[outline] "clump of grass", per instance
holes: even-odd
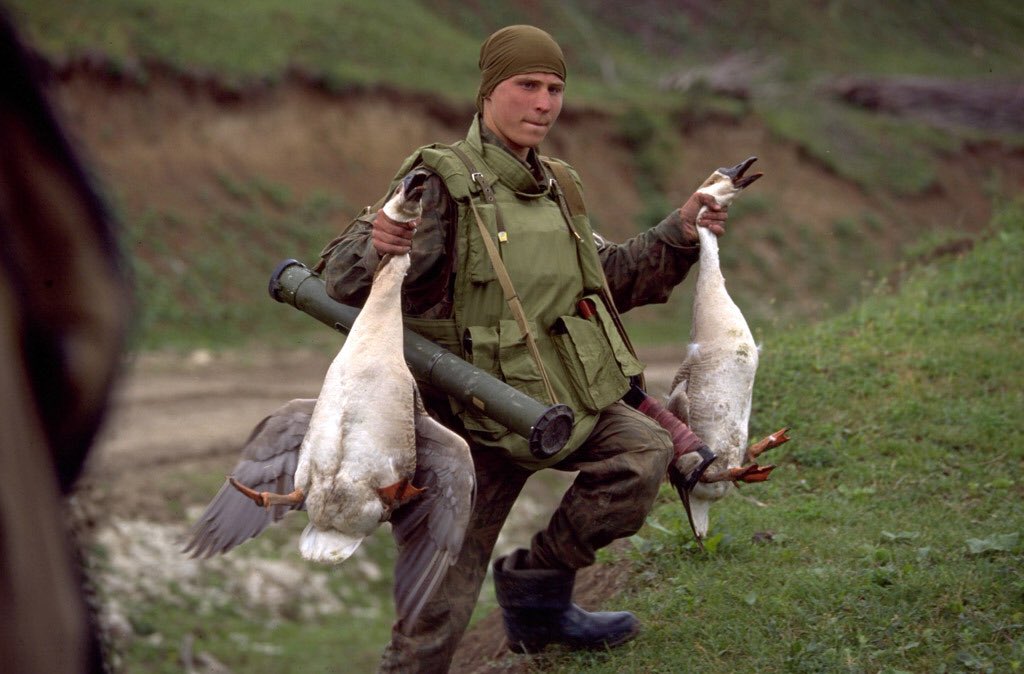
[[[922,194],[935,183],[934,154],[922,140],[915,124],[881,117],[826,101],[808,98],[801,104],[793,105],[791,100],[784,106],[766,104],[759,108],[768,125],[779,137],[794,142],[812,158],[836,174],[870,190],[877,189],[900,195]],[[936,145],[946,138],[940,134],[929,133],[927,137],[936,139]]]
[[[623,142],[632,152],[635,163],[635,172],[633,178],[638,193],[644,205],[642,210],[636,217],[638,230],[644,230],[656,224],[675,207],[667,200],[665,180],[670,173],[670,162],[678,151],[678,140],[668,115],[661,111],[653,110],[647,107],[631,106],[618,116],[619,133]]]

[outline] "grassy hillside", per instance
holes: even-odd
[[[754,4],[742,1],[678,3],[665,0],[490,3],[340,0],[226,2],[130,0],[108,0],[68,4],[57,0],[13,0],[12,8],[40,49],[55,63],[86,56],[106,58],[110,69],[144,81],[154,62],[181,72],[211,76],[236,87],[277,81],[294,69],[339,90],[381,86],[466,103],[472,100],[478,80],[476,65],[480,42],[493,30],[512,23],[532,23],[551,31],[563,45],[569,65],[569,90],[573,104],[621,112],[625,115],[754,111],[777,133],[806,145],[809,154],[838,173],[869,187],[884,185],[906,194],[929,188],[928,150],[948,150],[962,134],[915,133],[915,126],[888,120],[877,121],[835,103],[823,87],[834,77],[846,75],[907,75],[1019,81],[1024,73],[1024,15],[1013,0],[910,2],[888,4],[779,2]],[[668,84],[681,75],[689,82],[684,92]]]
[[[1024,377],[1024,274],[1019,263],[1024,255],[1024,204],[1016,204],[994,221],[991,235],[968,254],[916,269],[895,293],[886,288],[845,315],[811,329],[766,337],[755,398],[752,438],[791,423],[793,440],[770,458],[780,466],[765,485],[748,487],[712,509],[711,549],[701,554],[692,546],[684,512],[669,489],[635,542],[633,594],[614,603],[638,609],[647,630],[635,646],[606,654],[553,658],[551,672],[676,672],[686,662],[705,672],[768,671],[814,672],[1018,672],[1024,662],[1024,398],[1020,384]]]
[[[609,93],[644,101],[663,76],[683,67],[707,66],[731,54],[748,54],[774,69],[783,81],[805,81],[826,74],[852,73],[1006,77],[1024,74],[1021,39],[1024,18],[1013,0],[989,0],[974,3],[910,1],[894,5],[847,3],[810,4],[794,0],[753,4],[739,1],[679,3],[663,0],[643,0],[631,3],[594,0],[487,3],[402,0],[381,3],[362,0],[259,0],[210,3],[199,0],[96,0],[71,4],[54,0],[8,0],[14,13],[47,55],[57,60],[84,54],[107,54],[114,66],[144,72],[147,62],[159,61],[183,70],[213,73],[237,83],[279,78],[292,66],[327,78],[336,88],[377,83],[470,101],[477,78],[476,59],[480,42],[491,31],[511,23],[535,23],[559,37],[570,63],[571,85],[595,102],[605,102]]]

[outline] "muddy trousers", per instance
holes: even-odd
[[[643,524],[665,475],[673,451],[669,435],[649,418],[620,402],[603,411],[593,432],[584,445],[556,466],[559,471],[580,471],[546,527],[532,538],[528,563],[535,568],[577,570],[594,563],[596,552],[616,539],[633,535]],[[393,629],[392,638],[382,657],[380,672],[447,672],[477,600],[497,537],[507,516],[531,472],[515,464],[495,450],[473,448],[477,479],[477,500],[460,556],[408,635]]]

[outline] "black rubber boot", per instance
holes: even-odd
[[[640,631],[639,622],[631,612],[588,612],[573,604],[571,599],[575,575],[572,571],[521,568],[528,551],[520,549],[495,561],[493,568],[497,600],[503,611],[504,622],[510,649],[517,653],[537,653],[550,643],[563,644],[574,649],[587,649],[613,647],[629,641]]]

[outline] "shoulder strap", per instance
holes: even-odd
[[[500,210],[497,206],[496,198],[493,189],[481,172],[477,170],[474,164],[468,155],[454,144],[448,147],[462,162],[470,172],[471,181],[479,186],[486,202],[495,206],[495,221],[499,242],[503,242],[507,241],[508,234],[503,222]],[[473,205],[472,196],[470,196],[470,204]],[[475,205],[473,207],[475,216],[476,214]]]
[[[542,163],[550,170],[559,186],[571,215],[587,215],[586,206],[579,188],[565,163],[547,156],[540,156]]]

